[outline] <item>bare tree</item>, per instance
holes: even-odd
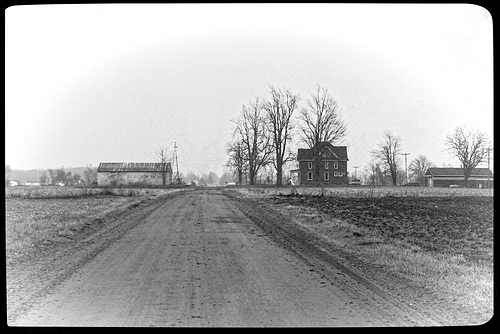
[[[397,185],[398,178],[399,160],[401,153],[401,138],[393,134],[389,131],[385,131],[383,141],[379,145],[378,149],[372,151],[373,156],[381,161],[387,168],[391,176],[392,181],[393,185]]]
[[[377,185],[378,171],[380,168],[380,162],[375,160],[372,160],[365,168],[365,170],[367,174],[367,180],[368,178],[370,184],[374,186]]]
[[[341,117],[341,110],[338,103],[328,92],[328,90],[317,85],[317,89],[316,93],[312,94],[311,99],[306,101],[307,107],[301,110],[299,118],[302,122],[300,129],[301,139],[311,148],[322,142],[329,142],[333,144],[340,141],[345,137],[347,128]]]
[[[158,148],[155,152],[156,156],[160,160],[162,173],[162,183],[164,187],[166,184],[167,164],[169,162],[170,162],[168,155],[168,151],[167,147],[164,145]]]
[[[68,185],[67,182],[67,176],[63,166],[60,166],[62,167],[56,170],[55,184],[62,185]]]
[[[283,173],[283,165],[287,162],[293,160],[293,154],[289,149],[287,152],[287,145],[292,137],[292,133],[293,125],[291,121],[292,116],[297,107],[299,96],[288,90],[275,89],[274,87],[270,86],[271,100],[264,103],[264,108],[266,112],[266,117],[269,127],[269,131],[271,135],[272,143],[274,152],[272,162],[276,171],[277,183],[278,187],[282,185]]]
[[[49,176],[47,170],[41,170],[41,174],[39,178],[41,184],[43,185],[47,185],[49,180]]]
[[[317,183],[319,183],[320,178],[320,167],[322,160],[319,150],[320,150],[319,144],[322,142],[327,142],[334,144],[343,140],[346,134],[347,128],[341,116],[341,109],[337,101],[329,94],[327,89],[317,85],[317,90],[311,97],[311,99],[306,101],[307,107],[302,109],[299,116],[300,123],[299,132],[302,139],[312,150],[316,160],[315,177]]]
[[[56,183],[57,170],[53,169],[48,169],[48,171],[50,178],[50,183],[51,185],[55,185]]]
[[[418,182],[422,185],[426,184],[425,183],[425,174],[429,168],[434,167],[435,167],[435,164],[428,160],[427,157],[423,155],[419,155],[419,156],[410,162],[409,168],[417,182]]]
[[[466,188],[468,179],[470,176],[473,169],[486,159],[488,153],[487,146],[489,144],[487,134],[478,130],[468,129],[464,126],[459,126],[450,134],[446,136],[445,144],[449,152],[461,162],[464,175],[464,185]]]
[[[83,173],[83,177],[87,186],[89,186],[96,185],[98,180],[97,179],[97,169],[92,167],[91,165],[88,165],[86,170]],[[50,169],[49,172],[50,174]]]
[[[246,152],[246,156],[248,160],[248,169],[250,181],[250,185],[255,184],[256,177],[260,168],[269,162],[270,156],[273,152],[265,122],[264,113],[261,99],[256,98],[255,101],[250,103],[248,107],[243,105],[242,112],[239,119],[234,122],[236,126],[235,133],[237,133],[241,139],[241,141]]]
[[[229,159],[226,165],[229,169],[233,171],[238,180],[238,185],[243,185],[243,177],[248,168],[248,160],[246,156],[246,151],[243,142],[240,140],[229,144],[227,150],[228,156],[229,154]]]

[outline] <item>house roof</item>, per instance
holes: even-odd
[[[318,143],[321,154],[326,148],[333,153],[333,158],[332,156],[331,160],[348,161],[347,150],[347,146],[334,146],[328,142],[322,142]],[[308,149],[298,149],[297,159],[298,161],[303,160],[315,160],[312,147]]]
[[[425,175],[430,176],[462,176],[464,175],[463,170],[462,168],[442,168],[434,167],[428,169]],[[471,173],[471,176],[485,176],[492,175],[492,172],[487,168],[474,168]]]
[[[107,162],[105,163],[100,163],[97,172],[164,172],[171,172],[171,164],[166,162],[166,165],[161,163],[147,162]]]

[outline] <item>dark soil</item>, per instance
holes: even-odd
[[[493,261],[493,197],[394,197],[372,198],[344,198],[309,196],[294,197],[290,196],[278,196],[272,198],[276,202],[288,202],[292,204],[313,207],[330,216],[339,219],[378,231],[382,237],[401,240],[418,246],[428,251],[457,255],[461,255],[467,260],[492,265]]]

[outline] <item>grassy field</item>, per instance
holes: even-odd
[[[390,197],[444,197],[477,196],[493,196],[493,189],[454,188],[440,188],[418,187],[380,187],[358,186],[332,187],[325,187],[323,190],[318,187],[297,186],[296,188],[299,196],[320,196],[323,191],[323,196],[330,197],[365,198]],[[292,186],[274,187],[254,187],[250,186],[248,187],[237,188],[239,192],[250,194],[273,195],[285,195],[292,194]]]
[[[493,297],[493,190],[483,189],[443,188],[414,188],[398,187],[376,188],[358,187],[326,188],[322,198],[320,188],[298,188],[299,196],[292,196],[289,188],[256,188],[237,189],[244,196],[265,199],[267,203],[286,213],[293,212],[294,221],[305,229],[359,259],[436,292],[436,298],[444,298],[451,302],[460,304],[485,321],[492,315]]]
[[[5,198],[17,198],[32,199],[36,198],[41,199],[54,199],[77,198],[91,197],[100,195],[123,196],[141,196],[149,194],[160,194],[169,191],[168,189],[154,188],[122,188],[124,187],[115,188],[105,187],[107,188],[89,187],[61,187],[55,186],[33,187],[18,186],[16,187],[9,187],[5,188]]]
[[[6,250],[8,258],[25,252],[28,248],[71,241],[76,233],[88,226],[94,226],[102,223],[101,218],[117,209],[130,207],[149,197],[154,197],[174,191],[173,189],[99,188],[45,187],[11,187],[6,189]]]

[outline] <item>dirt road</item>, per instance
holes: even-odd
[[[280,223],[262,213],[251,214],[251,205],[217,190],[205,191],[187,191],[171,197],[119,233],[100,233],[85,241],[94,251],[80,257],[73,253],[73,266],[52,269],[64,271],[64,275],[54,275],[49,288],[41,289],[25,300],[23,306],[16,307],[13,301],[8,323],[12,326],[391,326],[440,325],[439,320],[412,307],[409,302],[402,302],[386,291],[344,266],[330,255],[313,246],[310,240],[297,234],[293,237],[278,228]]]

